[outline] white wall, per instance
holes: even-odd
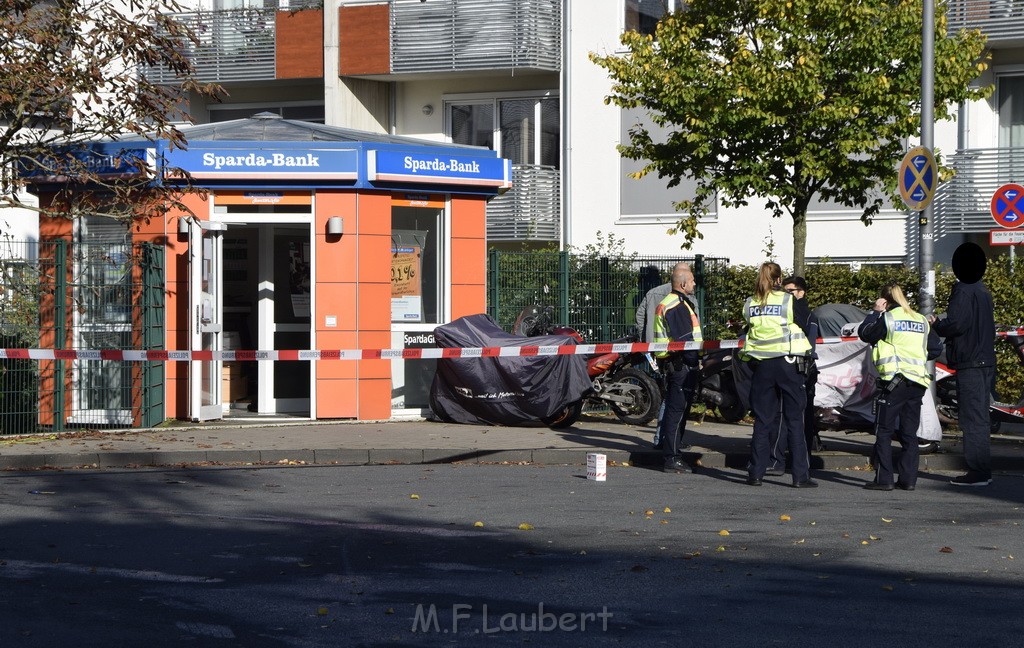
[[[604,70],[588,60],[589,51],[603,55],[622,51],[619,40],[622,18],[622,0],[566,0],[568,60],[564,70],[563,100],[568,102],[567,147],[563,172],[570,178],[571,191],[567,197],[568,220],[566,244],[579,247],[598,242],[597,232],[613,232],[624,239],[626,250],[649,254],[688,256],[697,253],[708,256],[727,257],[734,263],[755,265],[764,261],[768,241],[774,241],[774,259],[786,268],[792,265],[792,221],[768,217],[762,200],[754,200],[745,208],[719,208],[717,221],[704,223],[699,228],[704,236],[687,251],[681,250],[683,236],[665,233],[675,216],[671,213],[663,214],[661,224],[653,217],[642,224],[620,220],[620,182],[624,182],[615,145],[619,144],[620,124],[618,108],[603,105],[611,84]],[[885,211],[869,228],[859,221],[859,213],[850,212],[847,217],[836,215],[823,219],[817,215],[808,220],[807,257],[902,257],[906,254],[904,213],[893,210]],[[949,123],[936,126],[936,145],[951,153],[956,149],[956,124]]]

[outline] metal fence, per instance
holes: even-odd
[[[718,339],[725,330],[727,309],[718,302],[722,299],[728,259],[697,256],[690,257],[596,256],[554,251],[516,252],[492,250],[488,258],[488,314],[506,330],[510,330],[519,312],[527,306],[552,306],[555,310],[555,321],[577,329],[588,343],[609,342],[623,336],[634,326],[637,306],[649,289],[667,282],[672,267],[679,261],[688,261],[693,268],[697,285],[696,297],[705,339]]]
[[[38,242],[4,242],[0,247],[0,348],[87,349],[147,350],[163,348],[164,308],[162,248],[149,244],[75,243],[59,240]],[[132,362],[105,360],[68,360],[0,359],[0,434],[20,434],[76,428],[154,426],[163,420],[164,364],[159,362]]]

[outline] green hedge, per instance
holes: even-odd
[[[919,276],[917,269],[904,266],[863,266],[856,272],[845,265],[825,264],[808,265],[805,275],[809,288],[807,298],[811,308],[830,303],[848,303],[868,311],[872,308],[882,286],[889,283],[897,283],[903,288],[912,306],[917,307]],[[996,325],[1005,327],[1024,326],[1024,259],[1001,256],[990,260],[984,279],[994,297]],[[731,266],[717,282],[708,305],[725,318],[742,323],[742,303],[754,290],[758,266]],[[1024,390],[1024,369],[1009,343],[1000,340],[997,344],[997,391],[1001,400],[1016,402]],[[937,266],[935,311],[938,315],[945,311],[955,278],[948,267]],[[721,337],[736,337],[729,332]]]

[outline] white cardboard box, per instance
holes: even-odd
[[[607,473],[607,460],[605,454],[595,453],[587,453],[587,479],[597,481],[606,481]]]

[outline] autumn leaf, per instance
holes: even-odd
[[[473,526],[476,527],[484,527],[484,523],[481,521],[476,521]]]
[[[938,550],[942,553],[953,553],[953,549],[947,546],[945,546]]]
[[[882,588],[885,591],[894,591],[894,586],[890,585],[883,585]]]
[[[664,513],[671,513],[671,510],[667,505],[663,510]]]
[[[885,523],[891,523],[892,521],[892,519],[883,518],[880,519]]]
[[[518,525],[518,529],[526,531],[535,529],[534,528],[534,526],[528,523],[522,523]]]
[[[717,552],[722,552],[726,551],[726,547],[724,546],[718,546],[716,549]]]
[[[318,607],[317,610],[317,615],[320,616],[324,616],[328,614],[328,608],[326,607]]]
[[[411,494],[410,497],[410,499],[420,499],[420,496],[416,494]]]
[[[792,517],[786,514],[782,514],[784,515],[780,515],[779,519],[782,521],[790,521]]]
[[[723,536],[729,536],[730,534],[731,533],[727,530],[723,529],[718,532],[718,535]]]

